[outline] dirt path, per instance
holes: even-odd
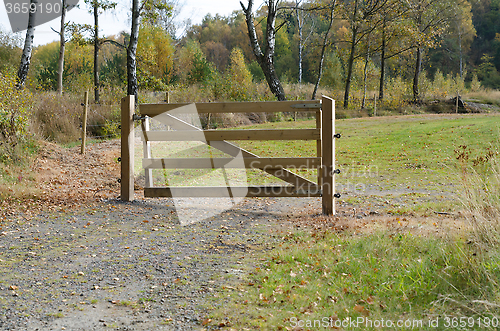
[[[351,229],[357,232],[383,230],[438,233],[450,227],[459,227],[460,220],[444,215],[431,219],[395,217],[385,214],[383,209],[376,206],[353,205],[342,201],[338,202],[338,217],[332,218],[320,215],[321,203],[318,198],[290,199],[246,199],[236,207],[212,218],[184,227],[180,226],[171,199],[145,199],[140,196],[132,204],[118,201],[119,185],[118,141],[110,141],[89,146],[86,156],[79,155],[78,148],[64,149],[52,144],[45,144],[34,167],[39,176],[44,198],[39,201],[29,201],[2,216],[0,227],[0,330],[99,330],[103,329],[132,330],[193,330],[216,329],[231,325],[225,320],[208,322],[209,313],[222,302],[218,289],[229,288],[249,271],[261,265],[260,255],[268,249],[272,249],[284,234],[298,228],[326,228],[336,232]]]

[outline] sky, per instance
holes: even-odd
[[[213,15],[218,13],[222,15],[229,15],[232,11],[240,9],[240,0],[180,0],[181,5],[183,3],[182,9],[177,20],[179,23],[184,21],[189,18],[193,24],[201,23],[202,18],[209,13]],[[118,4],[117,9],[108,13],[103,14],[100,18],[101,35],[114,35],[124,30],[129,32],[130,28],[129,19],[127,13],[131,5],[131,0],[115,0]],[[46,44],[58,40],[58,36],[51,28],[59,30],[60,26],[60,18],[36,27],[34,42],[35,46]],[[67,14],[67,22],[71,21],[77,23],[93,24],[93,16],[88,13],[88,9],[83,0],[80,0],[79,7],[72,10]],[[4,0],[0,0],[0,25],[3,30],[11,31],[10,25],[4,4]],[[26,32],[24,31],[19,33],[23,40]]]

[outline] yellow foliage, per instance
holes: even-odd
[[[230,56],[230,63],[227,69],[224,77],[225,81],[226,98],[230,100],[239,101],[249,100],[251,97],[249,92],[252,87],[252,75],[246,65],[243,53],[240,48],[234,48]]]
[[[252,75],[248,69],[245,62],[244,56],[242,52],[239,48],[235,48],[231,53],[230,58],[230,63],[227,71],[228,73],[228,79],[232,82],[244,86],[248,86],[252,84]]]
[[[172,42],[168,34],[162,29],[158,27],[147,25],[142,25],[137,48],[137,56],[138,66],[143,71],[149,72],[154,77],[165,82],[169,82],[171,80],[173,73],[173,61],[174,47],[172,46]]]

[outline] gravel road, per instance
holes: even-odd
[[[131,203],[110,200],[72,212],[53,212],[32,216],[19,213],[3,220],[0,239],[0,329],[5,330],[95,330],[114,328],[120,330],[194,330],[215,328],[219,326],[203,325],[211,310],[218,305],[217,290],[238,280],[262,250],[271,249],[281,229],[278,220],[288,216],[284,213],[296,199],[248,199],[234,209],[206,220],[186,226],[179,225],[171,199],[140,199]],[[318,199],[301,200],[302,207],[308,207],[306,200],[319,205]]]

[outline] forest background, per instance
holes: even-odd
[[[373,115],[378,101],[378,114],[398,112],[446,111],[436,106],[436,100],[445,101],[457,95],[468,95],[487,103],[498,103],[494,90],[500,88],[500,0],[410,0],[403,2],[392,0],[325,0],[266,1],[262,3],[242,2],[242,9],[227,16],[206,16],[200,24],[188,25],[183,36],[178,36],[175,19],[181,5],[178,0],[148,0],[139,2],[141,11],[137,48],[137,81],[139,102],[158,101],[168,90],[171,102],[231,101],[301,99],[315,99],[323,93],[337,99],[338,117]],[[19,140],[20,132],[31,130],[45,138],[61,142],[74,141],[79,135],[82,96],[84,91],[91,91],[98,114],[89,120],[104,125],[93,134],[104,136],[117,133],[116,124],[120,98],[127,94],[127,49],[130,39],[130,30],[111,36],[101,35],[97,19],[104,12],[114,10],[116,3],[108,0],[88,0],[79,4],[95,15],[95,25],[84,25],[67,22],[63,25],[65,46],[62,70],[59,71],[61,42],[54,42],[33,48],[29,71],[24,90],[15,92],[8,88],[16,85],[19,62],[23,52],[24,39],[5,31],[0,31],[0,74],[3,78],[0,108],[6,115],[0,128],[4,140]],[[265,61],[271,61],[275,72],[274,81],[269,76]],[[254,28],[255,40],[249,39],[249,21]],[[34,111],[30,124],[24,119]],[[280,85],[284,92],[272,87],[276,83]]]

